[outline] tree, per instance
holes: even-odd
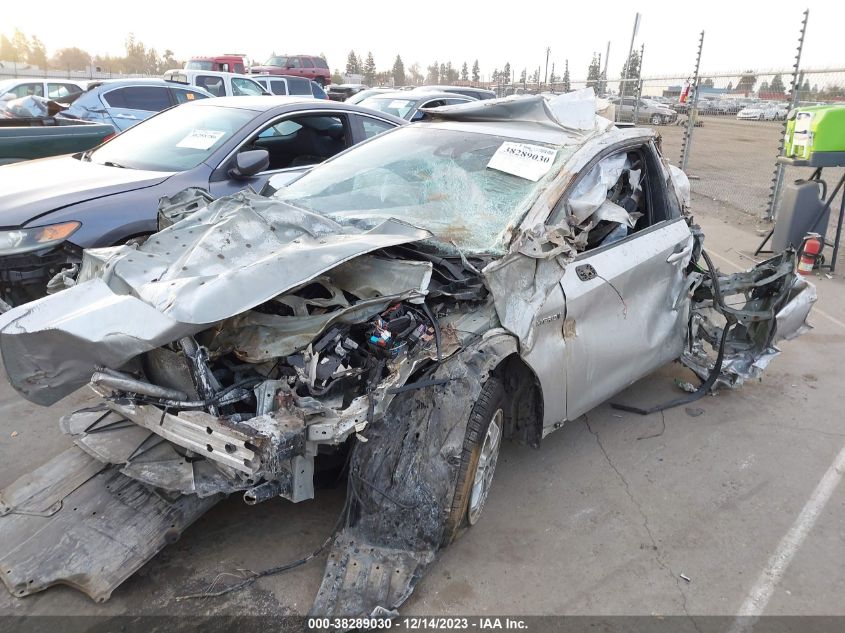
[[[510,63],[507,61],[502,72],[503,83],[511,83],[512,79],[512,75]]]
[[[763,81],[760,86],[759,90],[761,91],[759,92],[768,92],[770,91],[770,87],[768,82],[767,81]]]
[[[540,68],[538,67],[534,72],[532,75],[531,79],[531,83],[539,84],[540,76]]]
[[[331,76],[331,84],[343,84],[343,77],[339,69],[334,69],[334,70]]]
[[[375,78],[376,71],[376,67],[372,53],[368,52],[367,58],[363,68],[364,82],[368,85],[372,86],[374,82]]]
[[[464,61],[462,66],[460,75],[460,79],[463,81],[468,81],[469,79],[469,72],[468,67],[466,61]]]
[[[714,80],[711,78],[704,78],[701,83],[701,87],[710,88],[714,88],[715,86]]]
[[[15,55],[14,60],[20,62],[26,61],[29,51],[29,41],[25,34],[16,28],[12,38],[12,45],[15,50]]]
[[[600,79],[601,75],[600,61],[597,55],[594,53],[590,64],[588,68],[587,79],[586,86],[596,88]]]
[[[742,74],[736,86],[736,91],[745,94],[752,92],[757,81],[757,76],[751,69]]]
[[[768,89],[773,93],[783,94],[786,91],[781,74],[776,74],[773,78]]]
[[[563,92],[569,92],[571,89],[570,78],[570,74],[568,64],[568,58],[565,62],[565,69],[564,74],[562,80],[562,88]]]
[[[440,83],[440,77],[439,73],[440,65],[436,60],[433,64],[427,67],[427,74],[425,80],[427,83],[436,84]]]
[[[4,35],[0,35],[0,61],[14,61],[16,58],[16,51],[11,41]]]
[[[59,49],[54,55],[51,61],[51,65],[57,68],[65,70],[83,70],[91,65],[91,56],[85,51],[76,47]]]
[[[418,85],[422,84],[424,80],[424,76],[421,72],[419,63],[415,63],[410,66],[408,72],[410,76],[409,79],[410,83],[414,85]]]
[[[491,81],[494,83],[498,84],[500,81],[500,71],[496,68],[495,68],[491,76]]]
[[[557,78],[555,74],[555,68],[554,63],[552,63],[550,72],[549,77],[549,84],[553,86],[556,82]]]
[[[733,83],[734,82],[730,81],[725,89],[729,92],[733,90]]]
[[[47,53],[46,48],[37,36],[33,36],[30,43],[26,61],[30,64],[37,66],[42,69],[47,69]]]
[[[403,86],[406,82],[405,71],[403,61],[398,53],[393,65],[392,71],[392,75],[394,86]]]
[[[446,65],[445,69],[446,83],[450,84],[454,83],[458,77],[458,73],[453,67],[450,60]]]
[[[163,54],[161,63],[162,67],[166,70],[176,68],[179,66],[179,62],[174,58],[174,52],[170,49],[165,49]]]
[[[478,60],[476,59],[474,62],[472,69],[472,80],[475,84],[480,81],[480,73]]]
[[[439,67],[439,83],[448,83],[448,78],[446,70],[446,65],[442,62]]]
[[[347,60],[346,67],[346,75],[356,75],[361,74],[361,68],[359,63],[359,59],[354,50],[350,50]]]
[[[629,88],[635,86],[640,77],[640,58],[639,51],[633,50],[625,64],[623,66],[621,74],[622,78],[627,78],[627,82],[620,82],[619,89],[620,94],[628,93],[633,94],[634,90]]]
[[[527,80],[527,70],[523,69],[520,74],[519,83],[525,84]]]

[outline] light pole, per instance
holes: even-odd
[[[550,47],[547,47],[546,52],[545,74],[544,83],[546,85],[548,85],[548,67],[550,51]]]

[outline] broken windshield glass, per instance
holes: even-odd
[[[387,134],[329,162],[277,193],[276,197],[301,208],[326,215],[340,223],[370,228],[389,218],[399,219],[432,232],[442,249],[452,243],[463,251],[474,253],[502,253],[505,249],[502,236],[505,229],[522,216],[571,150],[541,143],[529,143],[512,138],[454,130],[408,127]]]

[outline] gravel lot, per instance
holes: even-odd
[[[737,612],[767,567],[845,442],[840,400],[839,355],[845,355],[845,285],[840,278],[818,278],[820,300],[813,320],[816,330],[785,346],[760,382],[698,402],[693,416],[682,407],[646,417],[618,412],[604,405],[548,437],[538,451],[505,444],[490,499],[480,523],[439,556],[402,610],[406,614],[600,614],[729,615]],[[319,490],[316,500],[295,505],[279,500],[248,508],[236,497],[221,503],[119,588],[108,603],[97,605],[76,591],[61,586],[21,600],[0,591],[0,614],[278,614],[307,612],[322,577],[324,557],[285,575],[263,579],[242,592],[204,601],[175,601],[176,596],[205,588],[219,573],[261,569],[305,555],[325,538],[342,504],[343,486]],[[838,485],[806,531],[806,537],[773,587],[766,614],[845,614],[845,529],[845,486]],[[60,452],[69,442],[55,427],[58,416],[91,400],[84,390],[47,410],[20,400],[3,379],[0,388],[0,487]],[[758,240],[753,222],[704,196],[695,196],[696,216],[708,235],[706,245],[720,267],[729,270],[749,266],[748,255]],[[679,365],[669,365],[630,388],[618,400],[642,404],[661,402],[676,395],[673,378],[690,376]],[[735,121],[705,121],[705,127],[732,139]],[[677,130],[664,128],[667,147]]]

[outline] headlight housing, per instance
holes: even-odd
[[[73,221],[49,225],[7,230],[0,230],[0,256],[24,253],[38,250],[59,244],[68,238],[81,226],[81,222]]]

